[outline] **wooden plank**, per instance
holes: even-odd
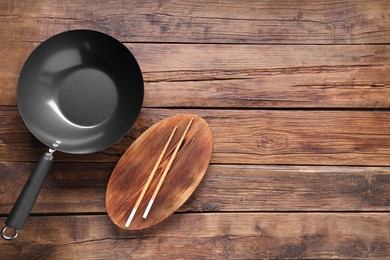
[[[359,259],[387,259],[390,254],[390,215],[386,213],[372,213],[354,214],[338,213],[334,214],[318,213],[299,214],[279,213],[227,213],[223,214],[176,214],[159,225],[142,231],[130,232],[120,230],[105,216],[63,216],[31,217],[15,242],[0,240],[0,254],[6,259],[72,259],[76,258],[89,259],[125,259],[133,258],[138,259],[162,258],[167,259],[207,258],[220,259],[302,259],[323,259],[336,258]]]
[[[1,13],[0,20],[0,41],[41,41],[56,33],[67,30],[85,28],[103,31],[117,37],[122,41],[130,42],[233,43],[249,43],[262,44],[266,43],[301,44],[349,44],[390,43],[390,17],[388,12],[390,5],[387,0],[341,2],[336,0],[328,1],[291,0],[287,1],[280,0],[271,2],[246,0],[237,2],[233,0],[225,1],[161,1],[122,2],[96,1],[92,5],[84,1],[56,1],[44,0],[39,2],[18,0],[19,1],[3,1],[0,6]]]
[[[390,211],[390,167],[340,167],[318,166],[280,166],[236,165],[210,165],[208,170],[203,180],[189,200],[180,208],[179,212],[270,211]],[[107,184],[115,163],[56,163],[44,185],[33,209],[33,213],[99,213],[106,212],[105,203],[105,196]],[[0,165],[0,179],[2,180],[0,188],[0,214],[8,214],[12,207],[35,163],[3,162]]]
[[[1,88],[0,103],[2,105],[8,105],[13,104],[14,106],[17,102],[16,97],[18,78],[20,72],[25,61],[34,48],[38,47],[38,43],[20,43],[4,42],[0,42],[0,90]]]
[[[115,166],[113,163],[55,163],[44,184],[32,212],[35,213],[54,213],[105,212],[105,193],[110,175]],[[0,179],[2,184],[0,188],[0,195],[1,199],[0,206],[0,214],[8,214],[16,200],[35,164],[36,163],[10,163],[0,162]]]
[[[336,45],[311,45],[307,46],[297,45],[286,46],[280,45],[232,45],[126,44],[135,56],[140,64],[145,81],[145,107],[223,107],[238,108],[242,107],[261,108],[309,107],[366,108],[390,108],[390,103],[390,63],[390,45],[352,45],[348,46]],[[24,62],[37,44],[32,42],[0,42],[1,57],[0,70],[0,87],[2,91],[0,98],[0,105],[15,105],[18,76]]]
[[[77,162],[116,162],[127,148],[138,136],[155,123],[172,115],[183,113],[194,113],[204,118],[209,124],[213,134],[214,143],[212,163],[237,164],[253,164],[338,165],[390,166],[390,113],[386,111],[341,111],[269,110],[245,110],[157,109],[143,108],[141,113],[135,124],[126,137],[113,146],[98,153],[83,155],[74,155],[59,153],[55,153],[56,161]],[[4,161],[35,161],[42,151],[46,150],[45,146],[34,139],[23,124],[16,107],[1,107],[0,112],[0,158]]]
[[[238,165],[211,165],[204,179],[191,198],[180,210],[193,212],[234,211],[368,211],[389,210],[390,202],[390,169],[386,167],[340,167],[318,166],[280,166]]]

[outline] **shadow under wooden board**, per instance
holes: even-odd
[[[189,198],[203,178],[211,159],[213,143],[211,130],[205,120],[194,114],[179,114],[160,121],[144,132],[127,150],[118,162],[109,180],[106,195],[106,206],[109,217],[119,228],[134,230],[147,228],[161,222],[177,210]],[[150,213],[145,217],[146,208],[150,208]]]

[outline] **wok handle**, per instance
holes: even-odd
[[[6,221],[1,233],[2,238],[7,240],[11,240],[16,238],[18,233],[18,229],[23,227],[31,211],[45,179],[47,175],[51,168],[53,161],[54,156],[50,153],[44,153],[38,162],[36,166],[32,172],[28,180],[19,196],[10,213]],[[9,236],[5,235],[5,230],[9,228],[14,228],[14,236]]]

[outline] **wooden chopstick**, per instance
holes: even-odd
[[[176,147],[164,171],[154,192],[143,215],[143,218],[146,219],[157,195],[160,189],[173,162],[188,131],[193,121],[193,118],[192,118],[189,123],[183,134]]]
[[[149,176],[147,181],[144,186],[129,216],[126,222],[125,227],[129,227],[130,224],[147,190],[154,176],[169,145],[177,129],[177,126],[175,126],[168,140],[155,165]]]

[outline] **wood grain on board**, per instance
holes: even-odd
[[[102,31],[115,36],[120,40],[125,42],[220,43],[251,43],[262,44],[267,43],[290,44],[346,44],[389,43],[390,16],[388,12],[390,4],[387,0],[373,1],[339,1],[281,0],[269,2],[247,0],[238,2],[234,0],[224,1],[210,1],[202,0],[194,2],[189,0],[183,1],[94,1],[94,3],[76,0],[58,1],[28,1],[18,0],[16,1],[2,1],[0,8],[2,12],[0,19],[0,24],[8,24],[0,27],[0,41],[41,41],[56,33],[67,30],[85,28]]]
[[[139,117],[127,136],[111,147],[101,152],[84,155],[75,155],[60,153],[55,154],[55,161],[90,162],[116,162],[132,142],[148,128],[159,121],[171,116],[182,113],[190,113],[197,114],[206,120],[210,126],[215,144],[211,163],[236,164],[246,164],[343,165],[390,166],[390,113],[386,111],[318,111],[292,110],[242,110],[190,109],[157,109],[143,108]],[[0,156],[5,161],[35,161],[41,152],[48,150],[43,144],[36,140],[23,124],[16,107],[1,107],[0,112],[1,119],[0,124]]]
[[[145,83],[145,94],[144,107],[196,107],[211,108],[215,107],[248,108],[390,108],[390,67],[390,45],[384,45],[261,45],[228,45],[144,44],[126,44],[135,56],[141,67]],[[33,42],[0,42],[1,55],[0,72],[0,86],[2,90],[0,97],[0,105],[16,105],[16,91],[19,73],[27,57],[39,43]]]
[[[191,258],[213,258],[223,259],[228,258],[247,259],[260,258],[283,259],[328,259],[332,258],[355,259],[387,259],[390,254],[390,216],[386,213],[227,213],[211,213],[209,214],[175,214],[159,225],[140,231],[124,231],[115,226],[106,215],[100,216],[71,216],[31,217],[25,229],[21,231],[18,240],[12,242],[0,240],[0,254],[7,259],[21,258],[36,259],[68,259],[76,256],[83,259],[96,258],[110,259]]]
[[[148,228],[159,223],[175,212],[193,193],[201,181],[207,169],[212,155],[213,139],[211,131],[205,120],[195,114],[180,114],[160,121],[149,128],[129,147],[120,159],[113,171],[107,186],[106,199],[106,209],[111,220],[119,227],[125,229],[135,230]],[[157,170],[150,181],[150,185],[145,191],[142,200],[137,202],[155,166]],[[154,201],[147,218],[142,217],[151,200]],[[161,155],[173,131],[175,131],[172,140],[168,145],[165,154]],[[131,213],[135,209],[137,210],[131,223],[127,222]],[[159,156],[163,156],[161,162],[156,166]]]
[[[204,178],[188,201],[177,211],[182,212],[224,212],[273,211],[301,211],[305,212],[316,211],[388,211],[390,207],[390,167],[290,166],[240,165],[215,165],[210,165]],[[87,213],[101,213],[106,212],[105,199],[107,184],[116,163],[55,163],[43,187],[32,212],[36,214]],[[0,189],[1,198],[0,209],[0,214],[8,214],[35,163],[19,162],[1,162],[0,167],[0,178],[2,182]]]

